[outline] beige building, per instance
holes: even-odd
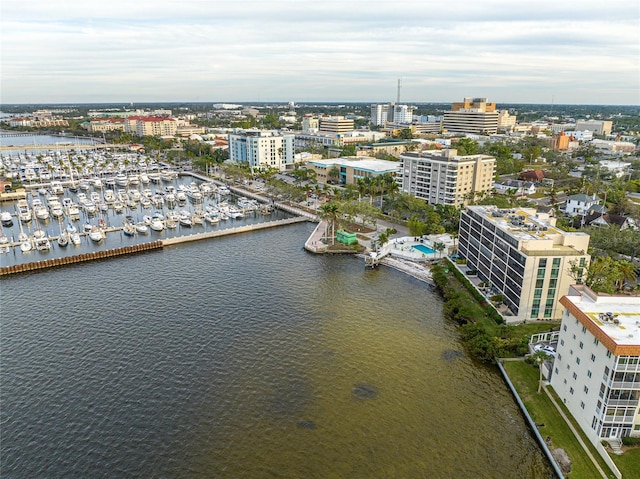
[[[121,131],[125,131],[125,122],[124,118],[104,118],[102,119],[94,119],[89,122],[88,127],[88,131],[93,132],[102,132]]]
[[[477,277],[486,283],[489,294],[501,294],[512,315],[504,317],[509,323],[522,322],[528,320],[559,320],[564,312],[559,299],[569,292],[569,288],[579,280],[579,276],[571,272],[573,266],[583,269],[584,275],[591,257],[587,253],[590,236],[581,232],[567,232],[555,227],[555,218],[531,208],[511,209],[500,209],[494,206],[469,206],[461,214],[458,247],[458,253],[465,259],[468,268],[477,272]]]
[[[175,136],[177,129],[177,123],[174,119],[166,117],[140,116],[133,116],[125,118],[125,131],[136,134],[138,136]]]
[[[577,120],[575,127],[576,130],[581,131],[588,130],[593,132],[594,134],[603,136],[610,135],[612,130],[612,121],[594,120]]]
[[[496,109],[495,103],[488,102],[486,98],[465,98],[463,102],[454,102],[450,111],[444,113],[443,130],[447,132],[454,133],[489,134],[495,134],[498,129],[500,113]]]
[[[319,132],[322,133],[339,134],[343,134],[354,130],[354,121],[351,119],[346,119],[342,116],[324,116],[319,118]]]
[[[421,152],[406,152],[400,155],[401,169],[400,175],[402,191],[423,199],[430,204],[440,204],[457,206],[468,203],[472,192],[480,193],[487,192],[492,188],[495,174],[496,162],[494,157],[486,155],[477,155],[459,156],[454,148],[444,150],[429,150]]]
[[[327,183],[329,172],[334,168],[339,169],[339,182],[342,184],[357,184],[358,178],[375,177],[387,174],[396,176],[399,169],[399,163],[393,161],[381,160],[371,157],[357,156],[359,157],[345,157],[307,161],[307,168],[312,169],[316,172],[316,178],[319,183]]]

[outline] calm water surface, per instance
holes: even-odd
[[[268,478],[535,478],[547,476],[548,466],[496,371],[474,363],[463,353],[454,327],[443,318],[440,297],[426,285],[388,268],[365,272],[361,258],[311,256],[300,248],[314,225],[302,224],[184,245],[144,254],[11,277],[0,281],[1,474],[7,478],[165,477]]]

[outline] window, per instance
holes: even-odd
[[[607,358],[611,358],[612,353],[609,351],[607,351]]]
[[[594,344],[597,346],[599,344],[599,340],[596,338],[594,338]]]
[[[574,372],[572,376],[574,380],[577,379],[577,374]]]
[[[555,370],[555,374],[558,374],[558,369],[556,366]]]
[[[585,404],[582,400],[581,402],[581,408],[584,409],[585,408]]]
[[[562,340],[560,342],[563,347],[564,345],[564,339],[560,339]]]
[[[572,396],[574,393],[574,391],[573,386],[572,388],[571,386],[569,391]]]
[[[576,362],[579,366],[580,362],[580,358],[578,356],[576,359]]]
[[[566,324],[563,326],[563,330],[566,332],[567,331],[567,327]]]
[[[589,370],[588,369],[587,375],[590,379],[592,376],[592,372]]]
[[[580,349],[583,349],[584,344],[583,343],[581,340],[579,344]]]
[[[607,379],[609,376],[610,370],[606,365],[605,367],[604,374]]]
[[[582,327],[582,332],[585,333],[586,333],[587,330],[585,326]]]
[[[558,354],[558,360],[561,361],[562,359],[562,358],[561,354]]]
[[[588,394],[588,387],[586,386],[584,386],[583,390],[585,394]]]
[[[596,356],[595,358],[595,354],[591,354],[591,361],[594,362],[595,362]]]

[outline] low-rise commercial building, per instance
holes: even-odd
[[[307,168],[312,169],[316,172],[316,178],[319,183],[326,183],[329,179],[329,172],[336,167],[339,171],[339,182],[346,185],[353,184],[357,184],[358,178],[374,178],[386,174],[396,176],[399,169],[399,163],[393,161],[381,160],[371,157],[356,156],[358,157],[345,157],[307,161]]]
[[[597,135],[605,136],[611,134],[612,128],[612,121],[600,120],[578,120],[576,123],[575,129],[580,131],[585,130],[591,131]]]
[[[585,286],[572,286],[570,292],[560,300],[565,307],[550,382],[560,398],[579,424],[590,441],[595,444],[603,439],[640,436],[640,296],[608,295],[599,295]]]
[[[511,209],[500,209],[494,206],[468,206],[461,214],[459,236],[459,253],[466,261],[467,266],[496,294],[501,294],[512,315],[504,318],[509,322],[522,322],[528,320],[559,320],[563,312],[559,300],[579,278],[576,269],[587,267],[590,259],[588,253],[589,235],[581,232],[566,232],[555,227],[555,218],[531,208]]]

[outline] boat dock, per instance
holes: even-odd
[[[72,256],[68,256],[27,263],[18,264],[4,267],[0,267],[0,276],[38,270],[101,259],[153,250],[184,243],[208,239],[281,226],[309,221],[307,217],[295,217],[279,220],[253,224],[220,230],[182,236],[117,248],[97,251]]]

